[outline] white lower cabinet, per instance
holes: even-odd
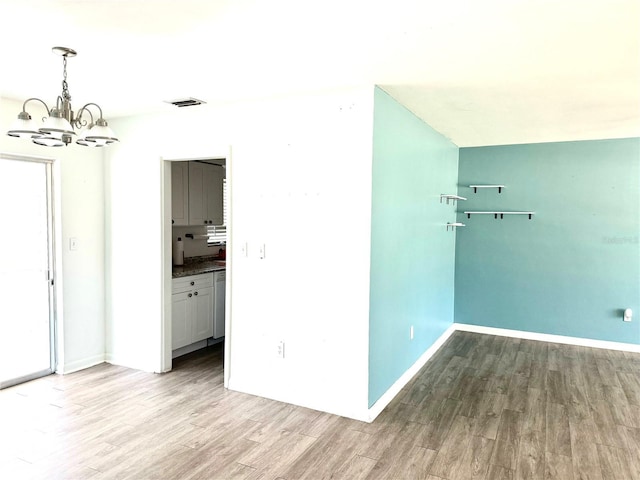
[[[213,273],[204,274],[172,279],[172,351],[213,336],[214,294]]]
[[[225,336],[225,300],[226,272],[224,271],[214,272],[214,313],[213,317],[214,331],[213,337],[217,339]]]
[[[192,343],[209,338],[213,336],[213,320],[214,304],[213,287],[205,287],[194,292],[193,302],[192,323]]]
[[[180,293],[172,295],[172,350],[185,346],[191,343],[192,306],[192,302],[187,293]]]

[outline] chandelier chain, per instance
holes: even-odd
[[[62,96],[64,100],[71,101],[71,97],[70,93],[68,89],[67,76],[67,57],[63,55],[63,71],[62,92]]]

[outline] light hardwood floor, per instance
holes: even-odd
[[[0,478],[4,480],[25,479],[270,479],[426,479],[430,480],[493,479],[640,479],[640,355],[621,352],[456,332],[372,425],[227,390],[222,387],[222,353],[218,346],[179,360],[170,374],[156,375],[105,364],[65,376],[55,375],[0,391]]]

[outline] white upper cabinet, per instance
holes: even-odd
[[[208,225],[222,225],[224,220],[223,219],[223,174],[224,170],[219,166],[207,165],[208,168],[205,169],[205,194],[206,216],[209,221]]]
[[[219,166],[192,161],[171,162],[172,190],[171,194],[172,208],[172,225],[180,226],[223,225],[223,188],[224,170]]]
[[[172,216],[172,225],[189,225],[189,162],[171,162],[171,174],[172,182],[171,186]]]
[[[223,222],[223,200],[221,167],[197,162],[189,162],[188,195],[189,225],[221,225]]]
[[[206,165],[202,163],[190,162],[189,167],[188,197],[189,199],[189,225],[205,225],[205,178],[204,171]]]

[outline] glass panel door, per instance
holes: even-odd
[[[10,159],[0,157],[0,221],[2,225],[0,236],[0,389],[34,378],[51,373],[54,367],[53,342],[52,276],[51,219],[50,197],[51,185],[50,164],[41,162]]]

